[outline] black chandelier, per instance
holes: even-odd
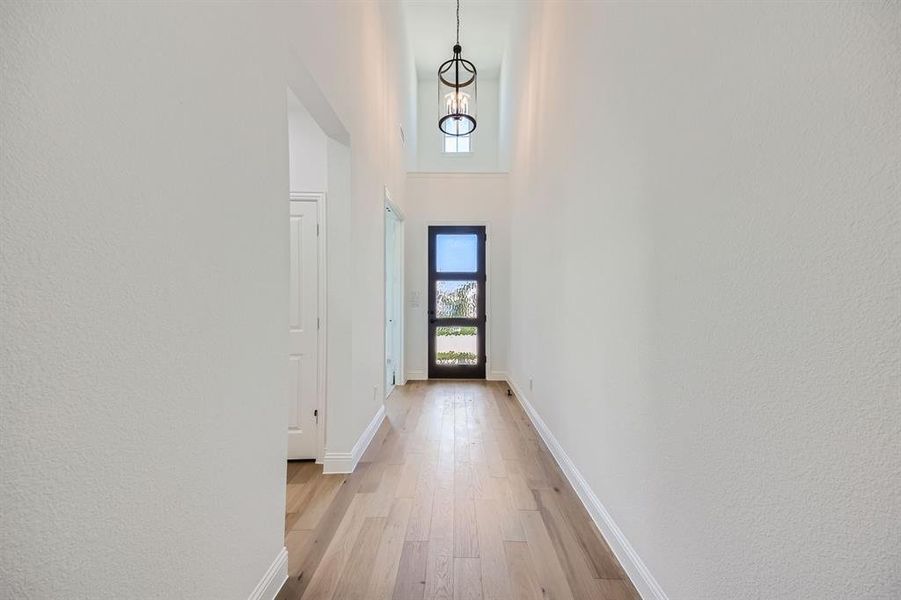
[[[439,128],[444,134],[454,136],[465,136],[473,132],[476,127],[477,89],[477,74],[475,66],[469,61],[462,58],[462,48],[460,44],[460,15],[459,0],[457,0],[457,40],[453,48],[453,58],[441,64],[438,70]]]

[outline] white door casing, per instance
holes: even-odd
[[[297,200],[291,199],[289,216],[290,238],[289,284],[289,394],[288,459],[308,459],[317,457],[319,444],[316,413],[319,407],[320,390],[319,375],[319,257],[318,228],[318,203],[314,201]]]
[[[396,257],[396,237],[397,217],[387,208],[385,214],[385,324],[386,328],[385,335],[385,372],[386,376],[385,389],[386,396],[390,393],[397,381],[397,355],[395,329],[397,324],[395,310],[395,300],[397,271],[395,267]]]
[[[384,193],[385,215],[385,229],[384,233],[385,249],[385,275],[384,279],[385,305],[385,397],[390,394],[395,385],[402,385],[406,383],[404,372],[404,355],[403,332],[404,318],[403,309],[404,279],[403,268],[404,212],[392,201],[386,186]]]

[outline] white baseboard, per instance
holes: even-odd
[[[616,524],[611,516],[540,416],[513,380],[508,377],[507,381],[524,410],[585,507],[589,514],[639,593],[643,600],[669,600],[636,551]]]
[[[248,600],[274,600],[287,580],[288,576],[288,556],[287,549],[283,547],[263,577],[250,595]]]
[[[381,425],[386,415],[384,403],[382,404],[352,449],[349,453],[332,452],[326,451],[323,463],[323,473],[327,474],[352,473],[360,459]]]
[[[508,379],[506,372],[500,371],[492,371],[487,374],[486,379],[490,381],[507,381]]]

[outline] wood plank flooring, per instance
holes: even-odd
[[[286,499],[285,542],[289,555],[289,578],[278,600],[565,600],[639,600],[638,595],[517,402],[506,394],[506,385],[495,382],[415,382],[397,387],[387,402],[387,417],[353,475],[323,475],[321,467],[310,462],[288,462]]]

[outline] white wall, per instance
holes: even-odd
[[[438,106],[437,77],[424,77],[419,79],[418,90],[418,162],[415,170],[423,172],[499,172],[498,153],[498,79],[478,79],[478,104],[477,127],[472,136],[472,152],[465,154],[447,154],[443,152],[444,137],[438,128]]]
[[[290,192],[324,192],[328,190],[327,136],[292,91],[287,90],[288,118]]]
[[[387,109],[386,122],[388,143],[398,149],[398,153],[392,153],[392,160],[398,163],[391,165],[392,173],[396,170],[399,174],[414,169],[417,161],[418,147],[418,81],[412,48],[402,2],[383,2],[382,9],[384,14],[386,38],[392,41],[384,57],[386,75],[384,82]],[[403,129],[405,141],[397,148],[396,144],[401,140],[399,128]],[[394,186],[398,185],[399,181],[394,181]]]
[[[283,47],[264,31],[279,31],[270,15],[241,7],[153,6],[5,3],[0,14],[2,69],[2,249],[2,443],[0,598],[247,598],[282,548],[286,403],[287,194],[288,178]]]
[[[348,452],[352,445],[345,450],[345,446],[339,445],[338,440],[346,440],[359,435],[353,414],[357,405],[353,397],[352,378],[347,376],[351,368],[353,329],[352,317],[353,311],[352,273],[353,253],[351,222],[351,152],[349,147],[328,138],[327,144],[328,180],[327,219],[328,223],[327,252],[327,379],[326,452]]]
[[[508,183],[507,174],[422,174],[410,173],[407,180],[407,202],[405,226],[405,365],[407,376],[412,379],[423,379],[427,377],[428,353],[427,293],[428,289],[428,226],[440,224],[488,225],[487,261],[488,367],[487,378],[504,379],[506,375],[509,332],[509,279],[510,261]],[[411,293],[418,293],[421,299],[419,307],[412,307],[410,301]]]
[[[329,182],[329,316],[327,453],[349,453],[383,402],[384,390],[383,194],[386,184],[398,205],[404,205],[404,184],[410,149],[401,143],[398,125],[403,124],[406,131],[415,131],[413,108],[403,90],[409,90],[415,77],[397,3],[292,2],[284,16],[298,57],[317,57],[306,64],[312,76],[349,134],[350,150],[330,140],[328,148]],[[333,163],[343,161],[351,170],[350,181],[333,182],[344,177],[333,169]],[[349,219],[345,227],[334,228],[337,214]],[[343,196],[348,205],[334,203]],[[338,335],[339,348],[332,347]]]
[[[899,196],[901,192],[901,12],[894,3],[653,3],[543,3],[506,64],[507,98],[522,98],[521,110],[511,117],[513,137],[511,373],[670,599],[888,599],[901,597],[901,332]]]
[[[412,73],[375,69],[360,78],[360,63],[405,64],[391,5],[318,2],[211,6],[184,4],[39,4],[9,1],[0,8],[3,104],[0,108],[0,248],[0,326],[4,341],[0,356],[0,531],[0,598],[247,598],[283,547],[286,398],[288,130],[285,92],[300,57],[317,57],[308,65],[353,138],[352,150],[328,143],[329,161],[352,167],[353,179],[327,184],[347,201],[336,206],[346,225],[332,241],[346,246],[330,275],[330,294],[373,299],[344,306],[332,325],[343,340],[344,381],[330,416],[329,448],[350,448],[378,407],[369,388],[382,382],[382,188],[387,182],[398,202],[403,202],[404,148],[386,132],[412,120],[408,107],[387,90],[408,88]]]

